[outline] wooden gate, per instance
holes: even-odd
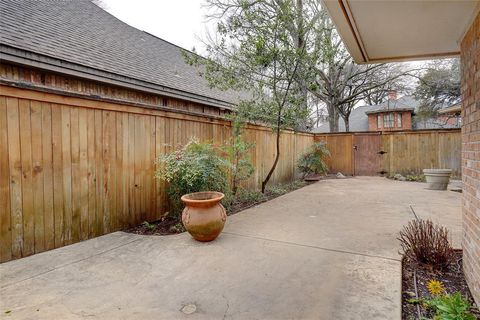
[[[355,134],[353,139],[354,147],[353,145],[354,153],[354,175],[361,175],[366,176],[379,175],[383,171],[382,166],[382,142],[380,133],[367,133],[363,134]]]

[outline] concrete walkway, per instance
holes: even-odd
[[[322,181],[230,217],[224,232],[216,241],[206,244],[195,242],[186,234],[163,237],[133,235],[120,232],[0,265],[0,318],[11,319],[281,319],[400,319],[401,305],[401,267],[396,234],[406,222],[417,216],[432,219],[449,227],[456,247],[460,246],[461,202],[459,193],[425,190],[425,184],[393,181],[382,178],[358,177],[350,179]]]

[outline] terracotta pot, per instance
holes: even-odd
[[[206,191],[208,192],[198,192],[184,195],[180,198],[186,205],[182,214],[182,221],[184,226],[194,239],[205,242],[214,240],[222,231],[227,217],[225,209],[220,202],[224,197],[224,193]]]
[[[424,169],[423,172],[425,176],[427,184],[428,184],[428,189],[435,190],[446,190],[449,182],[452,171],[451,169]]]

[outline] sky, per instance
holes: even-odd
[[[203,52],[203,46],[200,38],[205,38],[207,26],[212,29],[213,22],[207,22],[205,17],[206,9],[202,8],[203,0],[101,0],[103,7],[111,14],[130,25],[138,29],[145,31],[179,46],[189,50],[195,47],[199,53]]]

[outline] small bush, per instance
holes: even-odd
[[[413,175],[413,174],[411,175],[407,175],[406,178],[407,181],[418,182],[426,182],[426,179],[424,175],[423,174],[417,175]]]
[[[434,225],[431,220],[412,220],[406,225],[400,233],[398,240],[400,241],[404,255],[418,263],[427,265],[435,269],[442,269],[447,267],[452,261],[454,256],[454,252],[448,240],[448,230],[445,228],[438,225]]]
[[[426,301],[425,303],[428,307],[433,309],[435,311],[435,315],[434,319],[445,320],[474,320],[477,318],[469,312],[471,306],[467,299],[466,299],[458,292],[451,295],[441,295],[434,298]]]
[[[147,221],[144,221],[142,224],[142,225],[146,230],[150,231],[154,230],[156,226],[154,225],[156,224],[152,224]]]
[[[256,203],[264,201],[268,198],[262,193],[258,191],[252,190],[243,190],[237,194],[236,200],[237,202],[248,203]]]
[[[267,193],[275,196],[279,196],[284,194],[288,192],[289,191],[288,186],[278,184],[280,185],[274,185],[267,187]]]
[[[330,153],[326,146],[326,143],[322,141],[313,144],[306,152],[302,154],[298,161],[297,167],[303,174],[305,176],[309,174],[325,174],[328,170],[328,166],[326,165],[325,158],[330,156]]]
[[[167,190],[172,207],[171,213],[177,218],[179,218],[182,206],[180,199],[182,195],[194,192],[205,191],[213,191],[226,192],[228,184],[227,176],[229,165],[227,161],[220,156],[218,150],[210,143],[200,143],[196,139],[192,139],[181,149],[168,154],[163,155],[157,158],[159,168],[156,173],[156,177],[166,181],[169,183]]]

